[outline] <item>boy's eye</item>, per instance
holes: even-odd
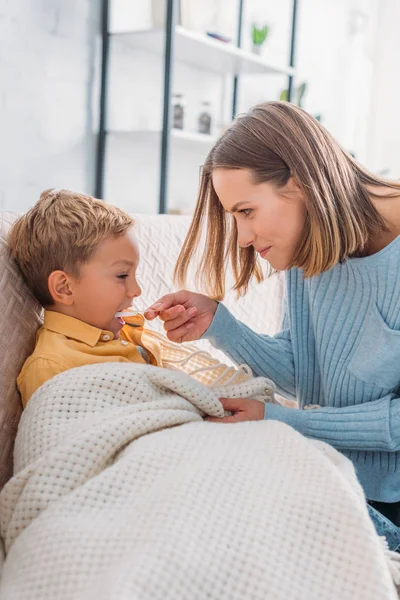
[[[129,276],[128,275],[127,273],[123,273],[125,274],[120,274],[116,276],[120,279],[124,279]]]

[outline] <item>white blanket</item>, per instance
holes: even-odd
[[[57,376],[39,389],[23,414],[16,445],[16,474],[0,494],[1,530],[7,552],[0,589],[0,600],[233,600],[237,599],[266,600],[386,600],[398,598],[392,578],[398,575],[393,554],[386,551],[369,518],[362,493],[350,462],[325,444],[308,440],[287,426],[277,422],[253,422],[231,425],[202,422],[202,415],[222,416],[223,412],[217,396],[248,396],[271,391],[267,380],[259,379],[224,390],[210,390],[184,374],[155,367],[112,363],[74,369]]]

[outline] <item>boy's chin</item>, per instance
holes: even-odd
[[[114,334],[114,338],[117,339],[119,338],[119,334],[124,325],[124,321],[121,318],[115,317],[112,320],[108,329]]]

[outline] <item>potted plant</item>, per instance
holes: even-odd
[[[259,54],[261,53],[261,48],[267,37],[271,28],[267,24],[260,28],[253,24],[252,27],[252,44],[253,44],[252,48],[254,53]]]
[[[296,98],[294,102],[297,106],[302,107],[302,101],[307,89],[307,84],[308,83],[304,82],[302,84],[297,87],[294,91],[295,97]],[[288,99],[288,90],[286,89],[284,90],[283,90],[280,96],[280,101],[287,101]]]

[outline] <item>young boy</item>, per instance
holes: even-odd
[[[213,381],[204,379],[203,371],[214,369],[213,378],[232,374],[233,369],[223,365],[206,353],[196,350],[192,351],[197,369],[187,369],[190,352],[181,360],[177,349],[161,336],[143,329],[144,319],[141,315],[122,319],[114,315],[131,307],[133,300],[142,293],[135,276],[139,261],[139,252],[133,233],[133,219],[123,211],[100,200],[66,190],[45,190],[32,209],[15,222],[8,236],[8,244],[29,288],[44,308],[44,325],[38,330],[34,351],[24,364],[17,381],[24,408],[34,392],[45,382],[61,372],[79,366],[104,362],[132,362],[166,366],[168,362],[162,354],[168,344],[170,364],[183,363],[185,372],[202,372],[202,382],[208,384]],[[248,378],[246,374],[236,371],[235,382]],[[176,312],[185,311],[184,307],[177,307]]]
[[[44,308],[44,323],[37,333],[35,349],[24,365],[17,381],[24,407],[38,387],[57,374],[78,366],[103,362],[130,362],[160,364],[149,348],[146,358],[140,344],[143,320],[139,315],[128,320],[137,327],[125,325],[121,318],[115,317],[116,313],[130,307],[141,291],[135,276],[140,256],[133,234],[133,219],[121,210],[102,201],[66,190],[45,190],[33,208],[15,222],[8,237],[8,244],[30,289]]]

